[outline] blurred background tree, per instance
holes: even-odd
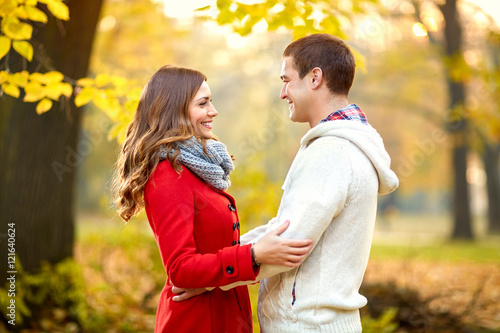
[[[36,272],[44,261],[55,263],[73,255],[74,239],[74,184],[76,168],[81,164],[82,159],[79,152],[87,147],[78,146],[78,136],[83,112],[73,104],[73,98],[52,104],[51,111],[39,116],[41,109],[36,110],[37,105],[23,101],[24,93],[17,98],[8,95],[8,84],[2,81],[2,98],[0,98],[0,155],[2,162],[0,168],[0,209],[2,216],[2,231],[1,261],[7,262],[6,232],[8,223],[16,223],[16,255],[27,272]],[[51,15],[47,7],[57,2],[39,5],[39,9],[47,13],[48,20],[46,24],[33,23],[33,35],[31,39],[35,52],[33,59],[28,61],[20,54],[11,50],[2,58],[1,67],[4,73],[39,72],[44,73],[56,70],[71,78],[84,77],[87,73],[94,35],[99,16],[102,0],[92,0],[83,2],[73,1],[67,4],[71,13],[79,13],[66,22]],[[16,1],[3,1],[0,5],[5,16],[2,15],[2,29],[12,20],[12,15],[5,12],[10,8],[19,9],[25,8]],[[0,276],[5,281],[7,271],[2,269]]]

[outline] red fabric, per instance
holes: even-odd
[[[250,251],[250,245],[238,246],[240,233],[239,223],[234,200],[228,193],[212,188],[185,167],[179,176],[168,161],[160,163],[148,181],[144,193],[146,213],[157,242],[167,275],[167,280],[160,296],[156,318],[156,333],[173,332],[221,333],[228,332],[243,333],[252,332],[252,323],[250,303],[247,287],[243,286],[224,291],[218,288],[180,303],[173,302],[172,285],[185,288],[216,287],[239,281],[254,280],[258,271],[253,268]]]

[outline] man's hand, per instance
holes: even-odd
[[[172,298],[172,300],[176,302],[180,302],[191,298],[201,294],[207,291],[207,289],[203,288],[196,288],[190,289],[180,288],[173,286],[172,288],[172,292],[177,295]]]

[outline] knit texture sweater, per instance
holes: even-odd
[[[255,242],[289,218],[291,224],[281,237],[299,239],[308,238],[314,240],[314,248],[299,268],[269,265],[262,265],[257,280],[261,280],[259,293],[258,314],[262,331],[267,333],[320,332],[361,332],[359,309],[368,303],[366,298],[358,293],[368,261],[376,215],[378,194],[387,194],[398,187],[398,179],[390,167],[390,160],[379,134],[370,125],[348,120],[337,120],[319,124],[307,132],[301,140],[301,146],[292,164],[282,188],[284,192],[277,216],[266,225],[257,228],[240,237],[243,244]],[[234,284],[222,288],[231,288]]]

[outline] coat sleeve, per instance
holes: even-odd
[[[194,188],[190,177],[180,176],[172,168],[171,172],[159,170],[153,174],[152,182],[146,187],[145,193],[146,209],[160,252],[168,277],[170,284],[183,288],[191,288],[214,287],[225,285],[244,280],[254,280],[258,271],[253,268],[250,251],[250,245],[224,247],[215,253],[205,254],[198,253],[194,235]]]
[[[314,248],[325,231],[332,221],[341,211],[348,195],[352,174],[351,164],[343,142],[335,142],[334,146],[330,140],[316,140],[297,157],[289,172],[290,179],[284,182],[284,192],[277,217],[268,224],[268,231],[273,230],[288,219],[290,224],[287,230],[280,236],[290,239],[312,239]],[[260,271],[254,283],[261,280],[294,269],[289,266],[261,265]],[[225,290],[244,283],[237,283],[220,288]]]

